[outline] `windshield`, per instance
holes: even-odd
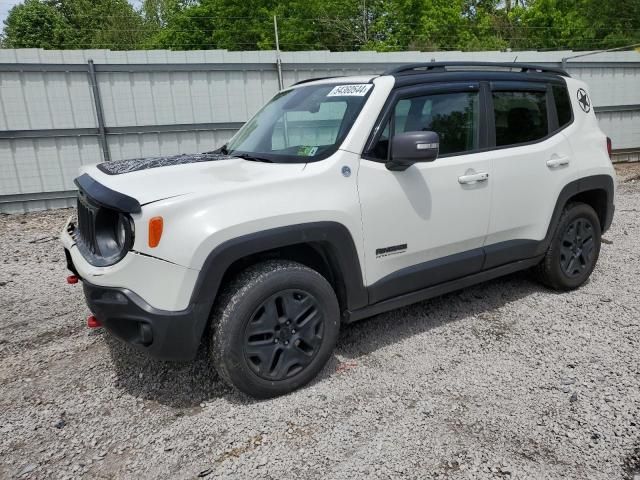
[[[229,143],[220,149],[222,153],[243,157],[253,160],[283,163],[306,163],[326,158],[337,150],[351,127],[373,87],[373,84],[323,84],[306,86],[279,93],[235,134]]]

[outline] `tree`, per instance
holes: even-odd
[[[65,17],[75,33],[74,37],[67,48],[108,48],[116,50],[141,48],[147,34],[142,16],[125,0],[46,0],[52,3]]]
[[[598,0],[531,0],[527,7],[516,7],[509,13],[509,19],[520,31],[520,38],[513,43],[516,48],[529,49],[605,49],[640,42],[640,3],[636,0],[619,0],[615,3]]]
[[[144,0],[142,4],[142,14],[147,25],[156,27],[158,29],[165,27],[173,16],[179,12],[185,5],[179,0]]]
[[[446,50],[598,49],[640,42],[640,0],[605,1],[601,0],[242,0],[143,0],[141,11],[137,12],[126,0],[25,0],[24,4],[13,7],[6,21],[4,46],[11,47],[132,49],[141,48],[254,50],[275,48],[273,16],[278,18],[281,50],[310,50],[325,49],[335,51],[371,50],[386,51],[421,50],[425,51]]]
[[[367,43],[366,33],[363,21],[364,14],[362,1],[354,0],[290,0],[286,2],[279,2],[273,12],[278,18],[280,34],[280,42],[283,50],[296,50],[323,49],[335,51],[347,51],[358,50]],[[272,38],[267,37],[263,45],[273,44]],[[375,0],[369,0],[370,9]]]
[[[71,27],[63,16],[55,7],[37,0],[26,0],[24,4],[19,4],[12,8],[4,22],[4,29],[3,48],[43,48],[47,49],[62,48],[73,34]]]
[[[179,6],[176,12],[168,17],[166,25],[147,43],[150,48],[169,48],[178,50],[193,49],[214,49],[245,50],[260,49],[259,44],[264,41],[267,37],[273,39],[273,27],[271,13],[274,7],[275,1],[269,0],[245,0],[241,2],[230,0],[202,0],[198,3]]]
[[[26,0],[24,4],[17,5],[11,9],[5,23],[5,46],[15,48],[46,48],[50,49],[91,48],[131,49],[139,48],[143,43],[147,34],[142,16],[125,0]]]

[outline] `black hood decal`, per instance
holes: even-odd
[[[232,159],[237,157],[215,153],[203,153],[201,154],[184,154],[171,156],[139,158],[135,159],[119,160],[101,163],[97,166],[99,170],[109,175],[116,175],[144,170],[153,168],[203,162]]]

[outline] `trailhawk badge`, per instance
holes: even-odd
[[[407,244],[401,244],[399,245],[395,245],[376,249],[376,258],[386,257],[390,255],[402,253],[407,250]]]

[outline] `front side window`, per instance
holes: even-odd
[[[546,91],[498,91],[493,93],[493,99],[495,119],[496,143],[498,147],[525,143],[540,140],[548,135],[548,125],[546,101]]]
[[[358,84],[350,85],[324,84],[306,86],[282,92],[277,95],[261,110],[239,130],[235,136],[221,149],[222,153],[271,162],[286,163],[306,163],[326,158],[338,149],[361,110],[369,94],[373,88],[373,84]]]
[[[389,138],[398,133],[414,131],[432,131],[438,133],[440,140],[440,155],[460,154],[478,149],[479,101],[477,92],[462,92],[456,93],[435,94],[402,99],[397,102],[390,120],[385,126],[382,134],[370,153],[376,158],[384,160],[388,158]]]

